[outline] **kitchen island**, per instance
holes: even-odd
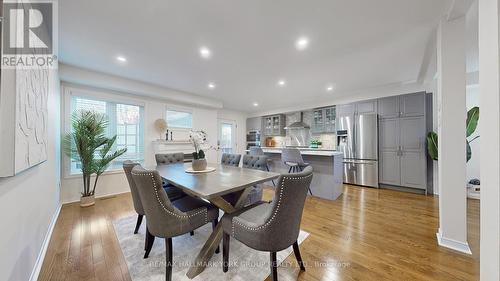
[[[335,201],[343,192],[343,153],[332,150],[317,149],[309,148],[300,148],[300,150],[305,163],[309,163],[313,169],[313,179],[311,185],[311,189],[313,196]],[[273,161],[270,161],[269,166],[270,171],[281,173],[287,173],[289,168],[281,160],[281,155],[282,149],[275,147],[262,147],[264,153]]]

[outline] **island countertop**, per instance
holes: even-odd
[[[322,149],[308,148],[299,148],[299,151],[300,149],[302,155],[315,156],[326,156],[330,157],[338,155],[342,155],[342,152],[340,152],[333,150]],[[266,153],[281,154],[283,148],[275,147],[263,147],[263,152]]]
[[[343,192],[343,153],[338,151],[333,150],[309,148],[299,148],[305,162],[308,163],[313,169],[313,176],[310,188],[313,196],[335,201]],[[281,161],[283,147],[262,147],[263,151],[269,157],[268,166],[270,171],[284,174],[290,172],[290,167]]]

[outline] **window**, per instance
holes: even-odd
[[[117,135],[113,150],[127,148],[127,152],[111,163],[107,170],[117,170],[122,169],[122,165],[125,160],[129,160],[141,163],[144,163],[144,108],[140,106],[80,97],[71,96],[71,113],[83,110],[92,110],[106,115],[109,119],[109,124],[106,133],[109,137]],[[71,160],[70,169],[70,174],[77,174],[81,172],[80,165],[78,161]]]
[[[173,128],[180,128],[191,129],[193,126],[193,121],[192,114],[191,112],[174,110],[167,110],[166,114],[167,116],[167,121],[168,127]]]

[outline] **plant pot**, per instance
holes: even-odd
[[[83,207],[87,207],[95,205],[95,196],[93,195],[89,196],[81,196],[80,202],[80,206]]]
[[[192,169],[195,171],[201,171],[206,169],[207,167],[207,163],[206,159],[196,159],[192,161]]]

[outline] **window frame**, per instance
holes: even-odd
[[[188,131],[193,130],[194,126],[194,114],[192,109],[188,108],[175,106],[167,105],[165,108],[164,115],[165,119],[167,122],[168,128],[169,130],[182,131]],[[189,113],[191,116],[191,126],[190,128],[182,127],[177,127],[173,126],[169,123],[168,122],[168,111],[174,111],[178,112]]]
[[[146,137],[145,133],[146,121],[146,109],[147,107],[145,102],[128,96],[128,94],[113,92],[109,92],[104,90],[88,88],[83,86],[78,86],[70,84],[62,83],[61,88],[64,103],[62,109],[60,122],[62,130],[61,134],[61,138],[71,130],[71,116],[72,98],[75,97],[95,100],[118,104],[137,106],[141,107],[142,121],[142,126],[139,126],[140,131],[143,135],[143,145],[144,161],[146,161]],[[82,176],[81,172],[77,173],[71,173],[71,158],[61,152],[62,158],[61,162],[63,177],[65,179],[78,178]],[[104,172],[103,175],[124,173],[121,168],[115,168]],[[63,143],[61,140],[61,151],[63,151]],[[113,136],[117,132],[112,132]],[[110,122],[115,122],[114,120],[110,120]]]

